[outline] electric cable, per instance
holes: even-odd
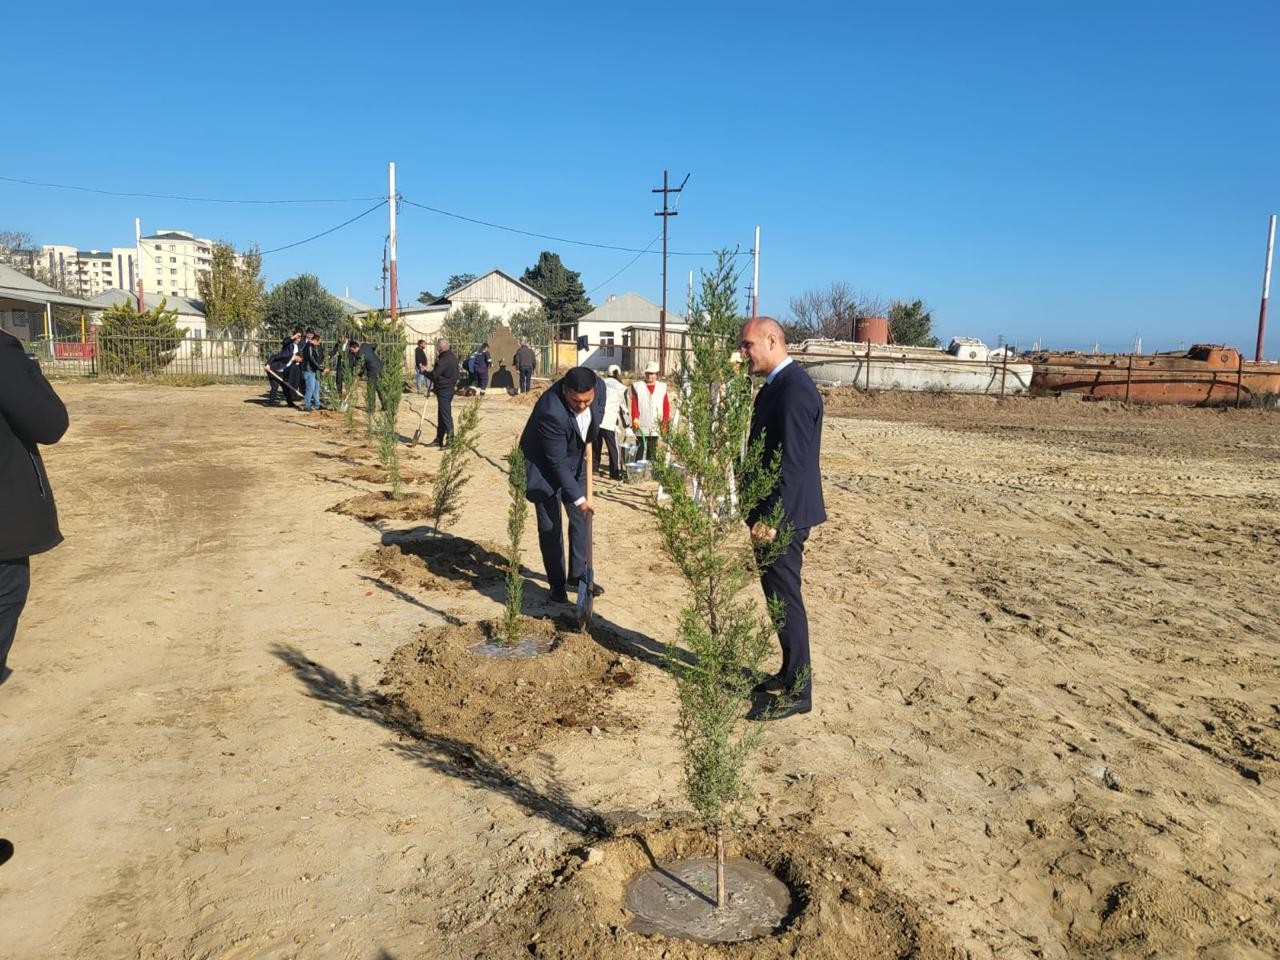
[[[378,203],[354,217],[326,230],[301,240],[275,248],[261,251],[262,256],[289,249],[305,244],[334,232],[364,217],[386,205],[388,201],[384,199]]]
[[[503,231],[536,238],[585,247],[641,254],[653,252],[650,247],[638,248],[566,238],[527,230],[467,216],[410,200],[405,198],[401,198],[402,203],[444,216]],[[714,252],[668,251],[668,256],[713,256]]]
[[[602,283],[588,290],[584,295],[588,297],[595,292],[606,286],[627,270],[637,262],[643,254],[647,253],[657,241],[661,239],[661,232],[644,248],[636,253],[636,254],[628,263]]]
[[[0,181],[50,188],[72,190],[110,196],[210,203],[237,204],[306,204],[360,202],[379,199],[375,196],[332,198],[264,199],[218,198],[115,191],[83,186],[37,181],[0,175]]]

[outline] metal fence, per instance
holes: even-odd
[[[29,342],[28,348],[39,360],[46,376],[57,378],[92,377],[169,380],[203,380],[211,382],[247,382],[264,379],[266,359],[281,349],[280,341],[272,339],[213,339],[185,336],[181,337],[105,337],[46,339]],[[378,344],[378,353],[389,362],[393,362],[392,354],[402,345]],[[333,369],[339,344],[325,344],[327,367]],[[410,365],[402,360],[407,375]]]

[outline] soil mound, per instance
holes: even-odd
[[[532,658],[502,658],[478,655],[471,649],[493,639],[495,625],[480,623],[431,629],[416,641],[400,646],[391,657],[380,683],[384,689],[386,710],[407,734],[425,739],[445,738],[468,743],[488,752],[526,752],[572,728],[626,730],[633,722],[609,709],[611,693],[634,682],[636,664],[603,648],[567,618],[557,621],[526,619],[526,634],[551,643],[550,653]]]
[[[880,877],[875,857],[840,851],[805,830],[804,823],[749,827],[735,833],[729,852],[767,868],[788,886],[792,895],[791,911],[774,935],[732,944],[714,945],[633,932],[626,927],[633,918],[625,906],[626,888],[635,876],[660,864],[714,854],[714,842],[704,831],[686,822],[644,822],[616,829],[609,838],[565,854],[550,875],[530,883],[514,905],[494,915],[493,938],[481,955],[552,957],[562,960],[596,960],[601,957],[632,956],[648,960],[771,960],[801,956],[807,960],[865,960],[908,956],[918,960],[957,960],[964,955],[937,930],[908,899],[890,890]]]
[[[332,506],[329,511],[353,517],[362,521],[371,522],[382,520],[417,520],[425,522],[430,513],[431,498],[423,494],[410,493],[404,494],[401,500],[394,500],[389,491],[376,491],[353,497]]]
[[[366,482],[384,484],[390,482],[386,469],[380,465],[370,465],[368,466],[357,466],[344,474],[345,478]],[[402,468],[400,472],[400,478],[403,483],[410,484],[417,484],[433,480],[435,475]]]

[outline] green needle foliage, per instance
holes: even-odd
[[[730,254],[721,252],[715,271],[703,275],[700,291],[689,309],[691,351],[676,374],[672,398],[679,412],[680,428],[665,435],[669,457],[654,462],[654,474],[670,498],[653,503],[663,545],[685,580],[686,602],[680,615],[679,642],[668,649],[668,661],[676,678],[680,708],[677,728],[683,754],[684,782],[688,799],[717,841],[717,906],[724,904],[724,835],[751,794],[746,765],[762,739],[759,726],[744,720],[757,674],[771,649],[782,609],[775,602],[766,618],[742,592],[757,581],[760,565],[772,561],[789,541],[784,529],[770,547],[754,551],[747,535],[746,517],[777,484],[779,462],[763,463],[763,442],[745,446],[753,408],[750,377],[733,359],[741,321],[735,307],[737,276]],[[780,506],[765,522],[778,529],[781,524]]]
[[[520,571],[521,557],[521,543],[527,512],[527,503],[525,493],[527,470],[523,451],[517,443],[507,457],[509,467],[508,482],[511,501],[508,514],[509,543],[507,561],[507,599],[502,630],[502,640],[508,646],[515,646],[521,640],[522,620],[521,612],[523,588],[523,578]]]
[[[467,455],[475,452],[480,414],[480,403],[477,397],[464,408],[456,423],[453,437],[446,448],[436,475],[431,512],[434,524],[434,532],[438,534],[443,523],[457,516],[461,503],[461,491],[469,479],[467,470],[470,464]]]
[[[389,359],[386,363],[380,376],[379,388],[384,402],[383,407],[376,421],[376,430],[380,460],[387,471],[392,490],[392,499],[399,500],[404,497],[400,475],[398,452],[399,434],[397,420],[403,394],[404,383],[403,359],[404,353],[402,344],[393,342],[385,346]]]

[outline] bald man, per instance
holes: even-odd
[[[752,374],[766,378],[755,399],[750,431],[752,445],[763,435],[764,462],[771,462],[780,452],[781,466],[778,482],[771,494],[753,509],[748,518],[752,541],[760,546],[773,541],[779,532],[766,522],[780,502],[783,525],[791,530],[791,539],[785,550],[761,572],[761,582],[766,598],[780,600],[785,618],[778,632],[783,661],[778,673],[765,679],[755,688],[760,697],[747,717],[756,720],[781,719],[812,710],[812,676],[807,615],[803,602],[801,577],[804,545],[813,527],[826,519],[819,464],[823,413],[822,400],[810,377],[788,356],[784,331],[774,318],[760,317],[747,321],[740,333],[739,348]],[[766,695],[779,693],[777,700]]]

